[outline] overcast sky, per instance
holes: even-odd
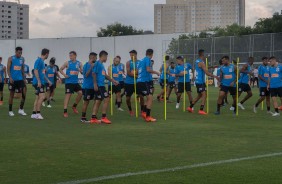
[[[117,21],[128,25],[132,25],[137,28],[145,30],[154,30],[154,4],[161,3],[165,3],[165,0],[99,0],[47,0],[43,1],[35,0],[21,0],[21,3],[28,4],[30,5],[30,38],[59,37],[92,37],[96,36],[96,33],[99,28]],[[251,26],[260,18],[270,17],[275,11],[280,11],[282,8],[282,0],[246,0],[246,23]]]

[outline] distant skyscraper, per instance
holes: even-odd
[[[20,4],[13,2],[0,1],[0,39],[28,39],[29,37],[29,5]]]
[[[196,32],[205,30],[209,28],[220,27],[225,27],[232,24],[236,23],[240,25],[245,25],[245,0],[166,0],[166,4],[156,4],[154,11],[154,30],[156,34],[180,33],[189,32]]]

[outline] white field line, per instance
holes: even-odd
[[[133,176],[144,175],[162,173],[169,172],[173,172],[182,170],[186,170],[196,168],[206,167],[208,166],[219,165],[223,164],[234,163],[244,161],[260,159],[273,157],[282,156],[282,152],[278,153],[273,153],[269,154],[261,155],[246,157],[218,161],[203,163],[196,164],[171,168],[162,169],[158,170],[151,170],[138,172],[130,173],[118,174],[109,176],[105,176],[87,179],[78,180],[74,181],[63,182],[57,183],[60,184],[83,184],[88,183],[101,181],[115,179],[128,177]]]

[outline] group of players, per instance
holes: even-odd
[[[64,63],[62,67],[58,69],[55,64],[56,58],[51,58],[48,67],[45,63],[49,56],[49,49],[43,49],[39,58],[35,61],[32,73],[33,76],[32,83],[35,89],[35,98],[33,112],[31,116],[32,119],[43,120],[41,113],[42,104],[47,103],[47,107],[51,108],[50,104],[53,99],[57,79],[61,80],[60,73],[65,79],[65,90],[64,109],[63,116],[68,119],[68,106],[72,95],[77,92],[77,96],[72,107],[73,113],[78,114],[77,107],[83,97],[83,102],[81,122],[84,123],[101,124],[99,123],[111,124],[111,122],[107,117],[107,113],[111,94],[116,94],[116,106],[119,111],[124,111],[121,107],[122,101],[122,97],[126,95],[126,102],[130,115],[134,116],[131,100],[133,94],[136,94],[140,103],[142,117],[147,122],[156,122],[156,119],[151,116],[151,111],[153,103],[154,86],[153,75],[160,76],[159,81],[162,88],[161,93],[157,96],[158,102],[165,97],[168,102],[173,89],[175,91],[177,99],[176,108],[179,109],[182,95],[185,91],[191,104],[187,109],[188,112],[193,113],[195,104],[199,101],[201,101],[200,109],[198,113],[203,116],[207,114],[204,110],[207,98],[206,83],[206,76],[217,79],[220,85],[220,90],[217,105],[216,115],[220,115],[220,111],[229,92],[233,99],[233,103],[231,109],[235,114],[237,105],[244,110],[243,104],[253,96],[249,83],[249,78],[253,75],[252,66],[254,62],[254,58],[250,57],[248,61],[240,70],[238,92],[237,89],[237,66],[231,63],[228,56],[224,56],[220,62],[221,66],[218,69],[217,76],[210,73],[205,64],[205,55],[204,50],[199,50],[199,58],[194,62],[194,69],[191,64],[185,62],[184,58],[180,56],[176,58],[176,63],[170,60],[169,56],[165,56],[165,62],[158,71],[153,70],[154,61],[152,60],[154,53],[153,49],[148,49],[144,58],[139,61],[137,51],[133,50],[129,52],[130,60],[123,66],[120,55],[115,57],[112,64],[106,69],[104,64],[108,59],[108,53],[102,50],[99,55],[93,52],[89,54],[89,61],[83,65],[77,58],[77,54],[74,50],[69,53],[70,60]],[[24,107],[27,89],[26,84],[26,78],[29,74],[29,68],[25,63],[22,53],[23,49],[18,46],[15,51],[15,55],[8,59],[7,68],[1,64],[3,58],[0,58],[0,105],[3,105],[3,89],[8,74],[9,80],[9,88],[10,92],[9,101],[9,116],[15,116],[12,109],[15,93],[21,94],[21,101],[18,113],[24,116],[28,115],[24,112]],[[262,60],[262,64],[259,68],[260,98],[253,109],[256,114],[259,104],[266,99],[267,111],[274,116],[280,116],[277,97],[282,98],[282,68],[275,57],[268,58],[264,57]],[[91,100],[94,100],[91,121],[88,120],[86,114]],[[239,103],[237,101],[237,91],[239,98],[243,91],[247,93],[246,97]],[[197,97],[193,99],[191,85],[195,84],[197,91]],[[270,97],[272,97],[275,113],[270,112]],[[79,74],[83,74],[83,83],[82,88],[79,83]],[[98,111],[102,104],[101,119],[98,118]],[[109,81],[107,85],[104,81]]]

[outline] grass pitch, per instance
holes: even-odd
[[[45,118],[44,122],[30,119],[34,97],[32,87],[28,86],[28,96],[25,110],[29,113],[29,117],[21,117],[17,115],[13,118],[8,117],[7,94],[7,85],[5,91],[5,105],[0,107],[0,184],[7,184],[42,184],[50,184],[132,172],[163,169],[228,159],[282,152],[282,123],[281,118],[273,118],[262,111],[257,114],[253,114],[252,107],[258,97],[258,89],[254,89],[255,95],[246,105],[247,111],[240,111],[240,116],[236,118],[228,108],[222,109],[222,116],[213,116],[219,89],[211,88],[210,99],[211,114],[205,117],[194,114],[190,114],[175,109],[175,104],[168,104],[168,121],[163,121],[163,104],[155,101],[152,113],[154,117],[158,118],[158,122],[153,124],[147,124],[143,120],[130,117],[127,112],[115,112],[114,116],[109,118],[114,122],[111,126],[99,125],[86,125],[80,123],[80,115],[75,115],[71,113],[69,119],[64,119],[62,106],[64,95],[63,87],[57,88],[56,101],[51,109],[43,108],[42,113]],[[202,183],[206,184],[215,183],[282,183],[282,157],[275,157],[225,164],[165,173],[135,176],[98,182],[93,182],[98,184],[151,183]],[[19,103],[15,99],[14,112]],[[200,106],[196,105],[196,112]],[[124,103],[122,108],[127,109]],[[81,104],[77,109],[81,109]]]

